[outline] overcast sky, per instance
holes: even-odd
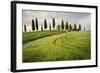
[[[52,24],[52,19],[55,18],[56,25],[61,24],[61,20],[63,19],[64,20],[64,24],[67,20],[68,24],[72,24],[72,26],[75,22],[78,26],[80,23],[82,27],[82,31],[84,28],[84,26],[86,30],[90,30],[91,20],[91,14],[89,13],[83,13],[69,12],[57,12],[45,11],[41,11],[27,10],[23,10],[22,14],[23,16],[23,25],[27,24],[25,25],[31,25],[32,23],[32,19],[36,20],[35,19],[37,18],[39,23],[39,27],[41,24],[44,24],[44,19],[48,20],[47,21],[48,26],[50,24]]]

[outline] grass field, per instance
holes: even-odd
[[[41,38],[53,35],[58,34],[64,33],[66,31],[58,31],[60,32],[56,31],[37,31],[39,32],[35,31],[34,33],[30,32],[23,32],[23,44],[26,44],[27,43],[38,39]]]
[[[23,32],[23,62],[37,62],[52,61],[57,61],[72,60],[83,60],[90,59],[91,57],[91,48],[90,41],[91,43],[90,38],[91,40],[90,36],[90,32],[66,32],[50,31],[41,31],[39,32]]]

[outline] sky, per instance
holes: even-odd
[[[80,23],[83,31],[84,27],[85,27],[85,30],[90,31],[91,23],[91,14],[89,13],[84,13],[80,12],[82,13],[76,12],[62,12],[48,11],[41,11],[27,10],[23,10],[22,15],[23,21],[23,25],[31,26],[32,24],[32,19],[34,19],[34,21],[37,17],[39,25],[40,28],[41,24],[44,24],[44,19],[48,20],[47,21],[47,23],[48,26],[53,23],[52,22],[53,18],[55,18],[56,25],[61,24],[61,21],[64,20],[64,25],[67,21],[69,25],[70,24],[73,26],[75,24],[78,26]]]

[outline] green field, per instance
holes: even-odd
[[[23,32],[23,44],[26,44],[27,43],[38,39],[41,38],[53,35],[64,33],[66,31],[58,31],[60,32],[56,31],[37,31],[39,32],[36,31],[34,32]]]
[[[72,60],[83,60],[90,59],[91,57],[91,49],[90,32],[84,32],[80,31],[79,33],[79,31],[73,32],[55,31],[40,31],[36,32],[23,32],[23,62],[37,62],[52,61],[57,61]]]

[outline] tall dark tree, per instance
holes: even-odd
[[[71,24],[69,25],[70,31],[72,31],[72,25]]]
[[[49,26],[50,32],[51,30],[51,23]]]
[[[84,30],[85,32],[85,28],[84,26]]]
[[[32,20],[32,29],[34,32],[35,28],[35,24],[33,18]]]
[[[38,19],[36,17],[36,30],[38,30]]]
[[[81,31],[81,24],[79,24],[79,31]]]
[[[44,23],[44,27],[46,30],[47,26],[47,22],[45,18]]]
[[[43,31],[43,25],[41,23],[41,31]]]
[[[64,21],[62,19],[61,25],[63,31],[64,29]]]
[[[53,27],[55,30],[55,19],[53,17]]]
[[[67,31],[68,29],[68,22],[66,22],[66,27],[65,25]]]
[[[74,24],[74,28],[73,31],[76,31],[77,29],[76,24]]]
[[[26,25],[24,25],[24,30],[26,33]]]
[[[58,31],[60,31],[60,25],[58,23]]]

